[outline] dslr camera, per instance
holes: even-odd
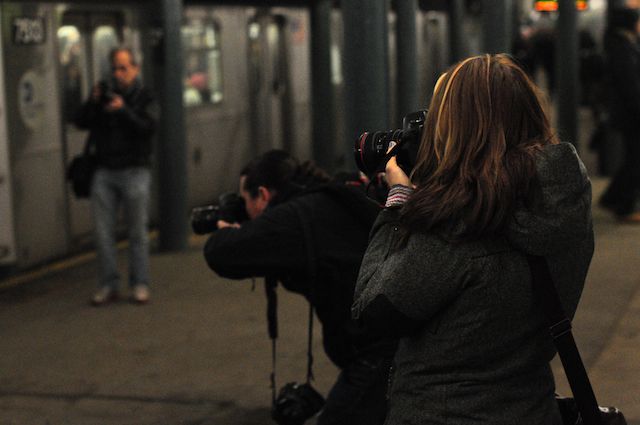
[[[305,421],[317,414],[323,408],[325,400],[322,395],[319,393],[308,383],[302,384],[291,382],[282,387],[272,407],[272,418],[278,425],[303,425]]]
[[[422,133],[427,113],[425,109],[405,115],[403,119],[403,128],[398,130],[367,132],[362,133],[356,141],[354,148],[354,156],[358,169],[370,178],[383,171],[389,159],[395,155],[399,165],[408,175],[415,166],[417,154],[421,141]],[[387,154],[387,151],[392,142],[394,143],[392,150]]]
[[[191,216],[191,225],[194,233],[201,235],[211,233],[217,230],[217,220],[223,220],[230,223],[239,223],[248,220],[244,199],[236,193],[228,192],[219,196],[218,205],[209,205],[196,207],[192,209]]]

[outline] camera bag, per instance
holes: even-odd
[[[84,149],[82,153],[74,157],[68,166],[66,176],[71,183],[72,189],[77,199],[89,198],[90,194],[92,181],[97,165],[95,154],[95,144],[93,141],[91,136],[89,136],[85,143]]]
[[[571,331],[571,321],[566,317],[546,261],[544,257],[528,255],[527,260],[531,271],[533,292],[538,302],[542,305],[551,335],[554,341],[574,397],[570,398],[556,395],[556,400],[561,413],[564,425],[627,425],[624,415],[616,407],[599,407],[583,363]]]

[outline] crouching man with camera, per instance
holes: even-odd
[[[380,209],[362,191],[342,184],[332,183],[326,173],[309,162],[300,164],[285,152],[276,150],[266,153],[250,162],[240,174],[240,194],[244,200],[249,220],[240,224],[219,220],[217,224],[218,230],[211,235],[204,248],[205,257],[210,267],[221,276],[234,279],[254,277],[276,278],[285,289],[301,294],[310,302],[322,325],[323,344],[326,355],[342,370],[327,397],[316,424],[374,425],[383,423],[386,412],[386,389],[390,362],[395,350],[395,341],[375,339],[357,327],[350,317],[350,307],[360,264],[367,245],[370,228]],[[279,411],[277,399],[274,408],[274,419],[281,424],[302,424],[305,419],[287,418],[287,412]]]

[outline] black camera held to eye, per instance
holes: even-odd
[[[280,391],[272,406],[272,418],[278,425],[302,425],[307,420],[315,415],[323,408],[325,400],[322,395],[307,383],[303,384],[292,382],[286,384]]]
[[[421,110],[406,115],[403,119],[403,129],[397,130],[371,132],[365,132],[356,140],[354,148],[354,156],[358,169],[371,178],[376,174],[383,171],[390,158],[395,155],[399,165],[408,175],[415,166],[417,154],[421,141],[422,132],[427,114],[427,110]],[[392,150],[387,154],[387,151],[392,142],[394,143]]]
[[[239,223],[248,220],[244,199],[236,193],[225,193],[219,196],[218,205],[211,205],[196,207],[192,209],[191,216],[191,223],[194,233],[202,235],[214,232],[217,228],[217,224],[218,220],[223,220],[230,223]]]
[[[100,98],[99,102],[104,105],[108,104],[114,99],[115,95],[113,84],[109,81],[102,80],[98,84],[100,92]]]

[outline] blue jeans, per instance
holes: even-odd
[[[95,225],[96,240],[99,265],[99,286],[106,286],[117,290],[120,279],[117,264],[116,229],[120,206],[124,207],[125,216],[129,241],[129,282],[130,286],[141,284],[149,285],[149,260],[148,221],[148,209],[150,194],[150,183],[151,179],[150,170],[144,167],[131,167],[117,170],[99,168],[94,175],[91,190],[91,200]]]

